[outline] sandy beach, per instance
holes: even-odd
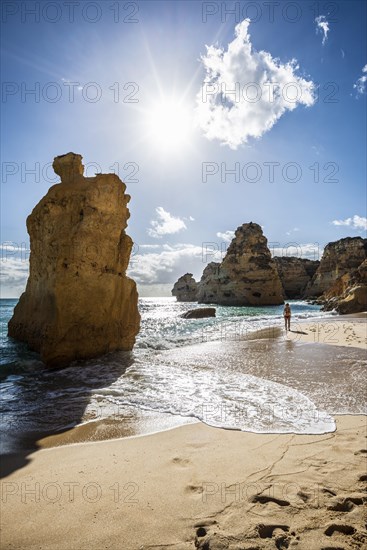
[[[11,549],[99,550],[103,548],[131,550],[164,549],[188,550],[194,548],[213,549],[297,548],[301,549],[366,548],[367,541],[364,519],[366,475],[366,417],[341,416],[337,420],[336,433],[315,436],[284,434],[253,434],[212,428],[200,423],[142,437],[73,445],[37,451],[27,466],[4,479],[2,485],[2,548]],[[14,528],[15,516],[19,529]]]
[[[2,148],[0,282],[0,550],[367,550],[367,284],[366,137],[367,62],[365,57],[367,1],[340,2],[148,0],[102,1],[12,1],[2,2],[1,34],[2,88],[1,112]]]
[[[165,549],[242,550],[276,548],[294,548],[309,550],[354,549],[367,547],[367,536],[365,520],[367,471],[366,466],[367,416],[340,415],[336,417],[337,431],[320,435],[260,434],[213,428],[199,422],[143,436],[70,444],[74,430],[63,436],[53,436],[39,443],[42,448],[29,455],[27,464],[2,479],[2,518],[1,547],[5,549],[80,550],[95,549],[132,550]],[[364,348],[366,325],[364,320],[339,319],[331,322],[302,323],[302,331],[287,334],[285,338],[300,337],[312,347],[319,349],[314,338],[316,328],[319,338],[316,342]],[[85,439],[90,437],[91,427],[86,429]],[[20,528],[14,530],[14,516]],[[337,342],[329,337],[338,333]]]
[[[330,319],[322,321],[317,320],[313,322],[297,323],[292,325],[291,330],[287,335],[289,339],[300,342],[317,343],[340,346],[356,347],[363,349],[367,349],[367,324],[363,316],[353,320],[351,318],[343,319],[338,316],[337,319]]]

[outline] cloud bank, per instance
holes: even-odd
[[[196,98],[196,121],[208,140],[217,140],[233,149],[237,149],[241,144],[245,144],[250,138],[259,138],[265,133],[269,131],[285,112],[294,110],[299,105],[312,106],[315,101],[315,84],[310,80],[306,80],[295,73],[300,69],[295,59],[282,63],[268,52],[253,50],[248,31],[250,20],[246,19],[235,27],[235,39],[229,43],[226,51],[214,45],[206,46],[207,51],[202,60],[206,73],[201,89]]]
[[[141,284],[174,283],[179,277],[188,272],[193,273],[195,277],[200,277],[205,266],[210,261],[221,261],[220,252],[209,246],[179,243],[175,245],[163,245],[159,251],[142,254],[137,254],[131,258],[129,266],[128,275],[134,279],[137,283]]]

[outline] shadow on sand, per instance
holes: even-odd
[[[48,369],[37,359],[25,361],[21,359],[23,347],[20,343],[20,359],[12,364],[3,365],[1,372],[2,389],[5,395],[1,412],[1,434],[0,478],[4,477],[21,468],[30,462],[29,455],[40,448],[39,441],[47,436],[65,433],[81,422],[92,393],[101,388],[108,387],[124,374],[127,368],[134,363],[132,352],[115,352],[92,360],[75,362],[69,367],[57,370]],[[98,410],[95,415],[98,420]]]

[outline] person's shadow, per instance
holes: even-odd
[[[3,365],[1,381],[5,396],[2,403],[1,426],[0,479],[25,466],[30,460],[29,455],[40,448],[39,441],[47,436],[64,433],[80,424],[92,394],[97,390],[108,387],[124,374],[126,370],[134,361],[133,352],[115,352],[92,360],[75,362],[67,368],[56,370],[46,369],[34,353],[34,361],[28,361],[28,365],[25,369],[21,360],[12,364]],[[16,341],[15,346],[19,346],[20,360],[25,346]],[[98,420],[98,410],[94,410],[95,419]]]
[[[289,329],[288,332],[291,332],[297,334],[308,335],[308,333],[306,332],[295,330]]]

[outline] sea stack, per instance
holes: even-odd
[[[212,263],[207,267],[199,284],[199,303],[214,303],[222,305],[239,306],[249,306],[278,305],[284,302],[282,285],[275,262],[272,258],[267,244],[267,240],[258,224],[251,222],[238,227],[234,237],[221,264]]]
[[[193,302],[197,301],[198,284],[193,277],[192,273],[187,273],[179,278],[174,285],[171,292],[173,297],[175,295],[178,302]]]
[[[132,350],[140,324],[140,317],[137,306],[138,296],[135,282],[125,275],[133,242],[125,232],[130,214],[127,205],[131,197],[125,193],[126,185],[114,174],[98,174],[94,177],[83,177],[82,157],[77,154],[69,153],[54,158],[53,167],[61,182],[51,187],[27,218],[27,228],[30,238],[30,271],[26,289],[20,298],[8,326],[9,336],[27,343],[30,348],[40,353],[42,359],[47,366],[54,367],[65,366],[74,360],[90,358],[115,350]]]

